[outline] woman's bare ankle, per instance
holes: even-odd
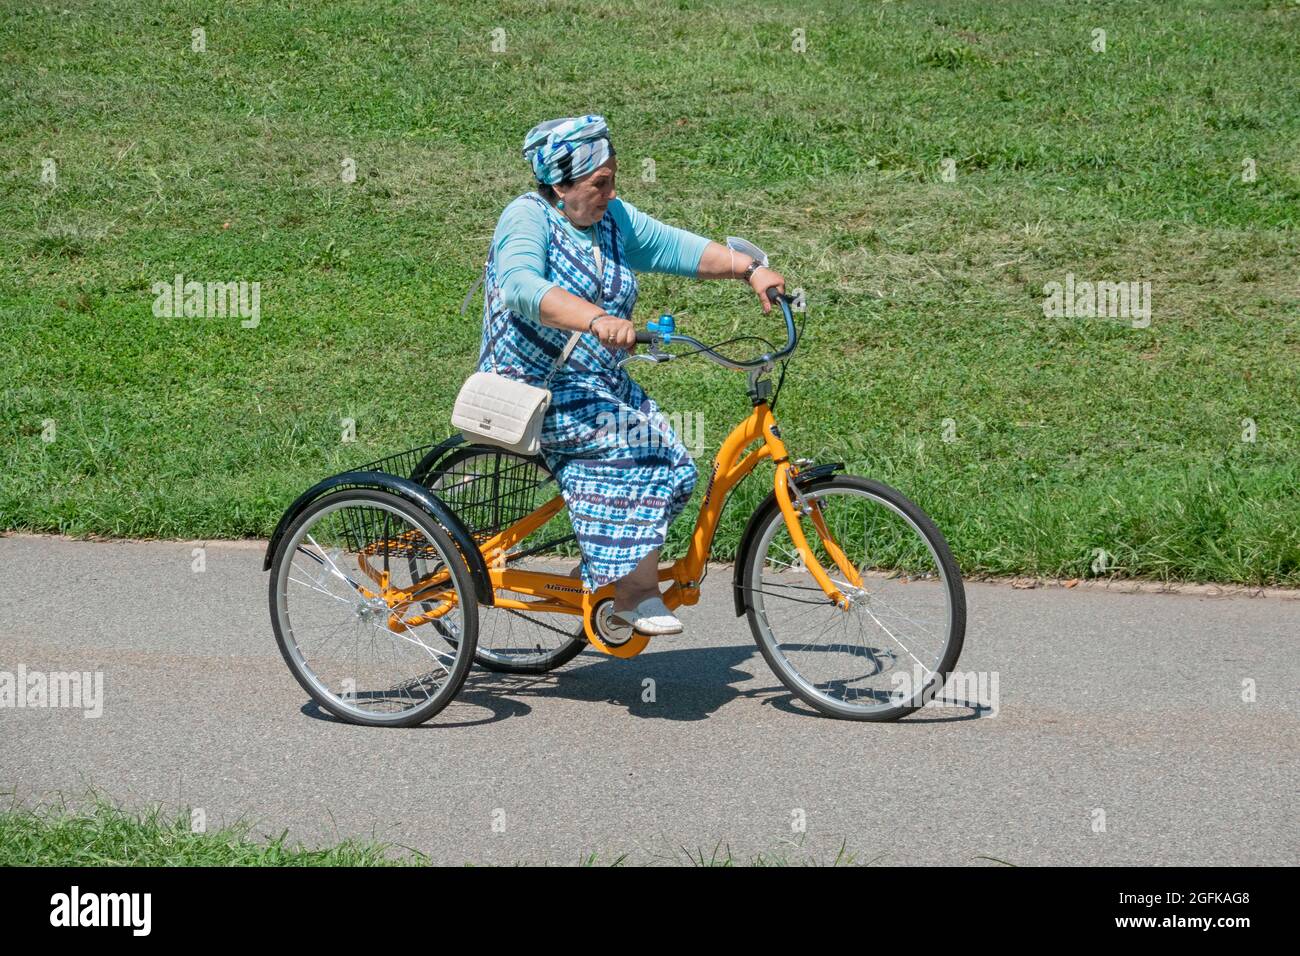
[[[642,590],[627,592],[616,589],[613,608],[617,611],[631,611],[642,602],[648,598],[660,596],[657,586],[650,590]]]

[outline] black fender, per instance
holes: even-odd
[[[746,607],[743,582],[747,579],[749,553],[759,529],[767,522],[773,512],[778,512],[780,507],[774,491],[769,493],[751,515],[738,545],[733,572],[733,593],[736,617],[744,616]],[[844,463],[829,463],[800,470],[793,483],[801,490],[810,490],[819,483],[833,476],[836,471],[844,471]]]
[[[465,559],[473,580],[478,603],[489,606],[494,605],[494,594],[486,565],[481,552],[464,524],[438,496],[422,485],[410,479],[378,471],[352,471],[338,474],[319,482],[300,495],[283,514],[270,540],[264,559],[263,570],[269,572],[276,551],[285,532],[306,507],[319,498],[341,488],[371,488],[392,493],[416,505],[424,511],[448,533]]]
[[[452,451],[468,444],[463,434],[457,432],[431,448],[417,465],[415,470],[409,477],[418,482],[424,483],[429,473],[435,470],[435,466]]]

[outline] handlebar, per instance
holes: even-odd
[[[680,341],[694,348],[694,352],[688,354],[701,354],[726,367],[738,370],[750,370],[771,366],[790,355],[797,345],[798,335],[789,303],[790,297],[781,292],[777,285],[767,288],[765,295],[771,303],[780,307],[786,323],[787,341],[784,347],[776,353],[766,353],[756,359],[741,361],[734,360],[720,354],[710,347],[690,336],[673,332],[667,334],[667,342]],[[655,345],[666,340],[662,332],[638,331],[636,335],[636,343]]]

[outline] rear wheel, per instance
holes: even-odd
[[[285,532],[272,563],[269,600],[273,627],[283,658],[301,685],[319,705],[344,721],[373,726],[410,726],[429,719],[450,703],[467,677],[476,644],[478,607],[472,579],[462,556],[446,532],[417,506],[393,493],[376,489],[344,489],[314,500]]]
[[[777,507],[771,509],[755,535],[742,567],[748,620],[762,655],[791,692],[824,714],[847,719],[888,722],[913,712],[942,688],[962,649],[965,626],[965,598],[961,577],[944,538],[927,515],[897,491],[881,483],[852,476],[839,476],[817,481],[802,489],[806,500],[820,510],[826,531],[862,583],[856,587],[826,548],[812,515],[801,515],[801,529],[818,560],[850,604],[848,611],[837,609],[809,573]]]
[[[435,462],[422,462],[413,478],[436,493],[480,541],[515,522],[560,494],[559,486],[540,457],[525,456],[493,445],[470,445],[453,450]],[[571,661],[587,644],[582,618],[563,614],[484,606],[479,608],[480,626],[475,660],[487,669],[503,673],[534,674],[549,671]],[[567,509],[563,510],[505,555],[507,568],[565,574],[569,567],[559,551],[575,539]],[[496,597],[528,602],[531,596],[498,589]],[[574,588],[582,589],[582,580],[574,578]]]

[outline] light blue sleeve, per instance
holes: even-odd
[[[622,199],[615,199],[609,204],[624,238],[624,253],[627,264],[635,271],[659,272],[693,277],[697,275],[698,265],[705,249],[711,240],[684,229],[668,225],[647,215]]]
[[[545,212],[533,201],[525,197],[519,197],[508,205],[500,216],[492,240],[495,251],[498,288],[506,307],[536,322],[540,322],[540,303],[547,291],[558,283],[546,278],[547,248],[549,230]]]

